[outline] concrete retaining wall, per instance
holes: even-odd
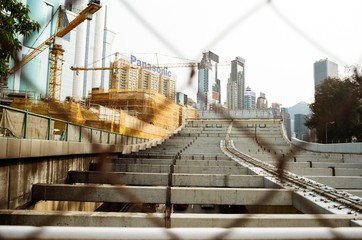
[[[50,157],[26,159],[21,158],[9,160],[2,160],[0,164],[0,208],[5,209],[16,209],[28,203],[31,199],[31,195],[32,185],[36,183],[65,183],[68,171],[71,170],[84,170],[88,169],[89,163],[95,159],[95,155],[89,155],[87,156],[76,156],[54,157]]]
[[[130,145],[121,145],[99,144],[72,142],[54,141],[31,139],[0,138],[0,209],[13,209],[18,208],[28,203],[31,199],[31,195],[32,185],[36,183],[65,183],[68,171],[73,170],[81,171],[88,170],[90,163],[97,160],[98,154],[105,153],[115,155],[121,153],[125,154],[138,151],[161,143],[161,140],[153,140],[148,142]]]
[[[50,140],[28,139],[4,138],[0,138],[0,159],[27,158],[38,157],[59,156],[83,154],[112,153],[123,153],[125,154],[145,149],[162,143],[162,140],[158,139],[154,139],[147,142],[127,145],[123,145],[92,143],[75,142],[55,141]]]

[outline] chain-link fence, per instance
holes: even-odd
[[[282,188],[302,194],[307,198],[299,201],[331,202],[339,204],[330,208],[352,209],[354,218],[359,219],[361,204],[358,198],[354,199],[353,195],[342,193],[328,186],[297,175],[309,176],[306,172],[295,170],[291,165],[296,164],[311,164],[307,170],[312,171],[312,164],[324,164],[335,174],[336,169],[346,165],[342,163],[354,163],[355,169],[362,169],[358,164],[362,158],[360,154],[325,153],[311,152],[303,149],[303,143],[296,148],[285,138],[282,118],[235,119],[223,108],[214,105],[214,111],[218,118],[213,120],[192,120],[185,122],[183,128],[166,140],[162,145],[135,153],[116,156],[111,152],[99,153],[90,163],[90,171],[81,181],[75,170],[69,173],[67,181],[72,187],[77,187],[77,191],[69,193],[75,201],[88,195],[91,200],[93,188],[86,188],[90,184],[109,184],[115,188],[104,189],[103,195],[111,194],[116,200],[106,199],[92,208],[111,213],[113,208],[117,211],[144,213],[143,225],[163,228],[163,238],[182,239],[185,235],[176,231],[170,231],[174,214],[181,214],[186,209],[198,205],[206,212],[227,214],[234,213],[234,218],[222,225],[224,229],[214,233],[210,239],[221,239],[233,236],[236,227],[253,226],[253,216],[259,217],[258,212],[237,204],[239,208],[234,208],[233,204],[221,201],[220,205],[226,205],[227,211],[214,208],[218,204],[209,203],[187,204],[187,202],[178,202],[175,195],[188,194],[186,190],[198,191],[202,184],[186,185],[181,183],[180,175],[185,174],[187,178],[192,178],[192,174],[221,176],[227,179],[226,183],[217,187],[203,186],[219,193],[217,188],[226,189],[242,190],[240,180],[233,188],[230,175],[254,175],[261,174],[272,187],[268,188],[250,205],[263,206],[282,193],[275,189]],[[266,9],[278,19],[279,24],[285,25],[300,39],[308,43],[314,48],[343,65],[349,65],[340,54],[332,51],[325,46],[324,41],[318,39],[292,21],[282,1],[257,1],[256,3],[240,16],[229,16],[230,24],[222,27],[218,34],[205,43],[201,52],[205,49],[211,49],[236,31],[242,32],[245,21],[258,21],[261,11]],[[128,11],[140,25],[172,54],[183,58],[188,49],[181,49],[167,38],[162,26],[156,26],[143,15],[144,10],[140,11],[130,1],[119,1],[119,5]],[[239,163],[230,169],[247,168],[249,173],[234,173],[230,170],[221,171],[225,165],[218,166],[218,171],[204,172],[200,167],[199,172],[191,172],[197,170],[182,170],[180,165],[188,165],[196,169],[201,162],[223,161],[222,165],[231,160]],[[335,219],[328,216],[315,215],[309,220],[318,222],[317,226],[332,227],[328,232],[333,239],[350,239],[346,235],[332,229],[339,226]],[[38,226],[61,225],[62,219],[69,211],[61,211],[48,214],[37,223]],[[197,95],[195,69],[191,68],[188,79],[177,79],[180,92],[192,90]],[[34,191],[33,200],[51,200],[52,187],[35,183]],[[302,204],[300,213],[320,213],[313,204]],[[187,28],[202,27],[202,13],[200,13],[200,22],[181,30],[188,38]],[[30,240],[39,237],[45,228],[40,228],[28,236]],[[162,201],[151,197],[154,193],[160,191]],[[143,174],[150,180],[158,182],[153,184],[141,179]],[[63,187],[64,195],[69,191],[75,191],[65,186],[58,186]],[[83,139],[93,135],[88,133],[81,136],[83,141],[90,142]],[[144,162],[148,164],[148,168],[136,167]],[[185,2],[191,8],[196,2]],[[324,1],[327,8],[319,11],[328,11],[328,1]],[[308,1],[309,6],[313,9],[313,3]],[[138,221],[130,218],[125,218],[129,221]],[[295,1],[296,4],[304,4],[299,1]],[[360,30],[356,25],[356,34]],[[327,166],[331,162],[336,166]],[[360,179],[361,174],[354,173]],[[143,192],[147,192],[151,196],[146,196]],[[97,196],[102,199],[102,192]],[[115,234],[113,238],[122,237]],[[298,233],[301,239],[304,234]],[[60,191],[55,189],[54,195]],[[230,4],[225,0],[225,6]],[[241,0],[238,6],[243,6]],[[305,18],[309,17],[306,11]],[[139,31],[135,26],[134,31]],[[343,4],[349,5],[349,1]],[[123,144],[129,144],[126,140]],[[296,171],[300,174],[292,174]],[[219,198],[223,198],[221,192]],[[120,221],[116,217],[114,221]],[[91,214],[87,217],[92,218]]]

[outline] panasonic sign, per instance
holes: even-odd
[[[168,70],[165,68],[161,68],[138,59],[137,58],[136,56],[132,55],[130,57],[130,63],[141,67],[144,68],[151,70],[153,72],[164,75],[170,77],[172,76],[172,72]]]

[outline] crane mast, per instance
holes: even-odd
[[[51,36],[27,55],[23,59],[18,62],[9,70],[9,75],[13,74],[20,69],[37,56],[42,52],[53,44],[52,49],[50,53],[50,76],[48,90],[48,97],[55,100],[59,100],[60,98],[61,79],[62,73],[63,55],[64,51],[61,44],[55,42],[57,38],[62,38],[84,21],[92,19],[92,15],[98,11],[101,8],[100,1],[93,0],[88,4],[86,8],[79,13],[72,21],[65,26],[61,26],[62,10],[60,9],[58,21],[59,30]]]

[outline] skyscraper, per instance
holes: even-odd
[[[329,77],[338,77],[338,65],[335,63],[331,61],[327,59],[323,59],[318,61],[314,63],[314,84],[315,88],[321,84]]]
[[[257,99],[256,108],[259,109],[267,109],[268,107],[268,102],[266,98],[265,93],[260,92],[260,96]]]
[[[203,52],[203,57],[201,61],[198,66],[198,86],[197,101],[197,105],[198,109],[203,110],[209,110],[212,104],[219,104],[220,92],[217,94],[212,93],[215,91],[219,91],[217,73],[217,64],[219,61],[219,56],[209,50],[208,52]]]
[[[305,125],[305,123],[307,115],[303,114],[295,114],[294,117],[294,130],[296,137],[297,138],[301,140],[307,140],[308,138],[308,129]]]
[[[244,64],[245,66],[245,61],[244,59],[240,57],[236,57],[236,59],[231,61],[231,70],[230,77],[227,84],[227,104],[228,108],[233,110],[242,109],[244,108],[244,97],[245,75],[245,71]]]
[[[250,87],[247,87],[245,91],[244,102],[244,109],[255,109],[256,107],[256,93],[252,91]]]

